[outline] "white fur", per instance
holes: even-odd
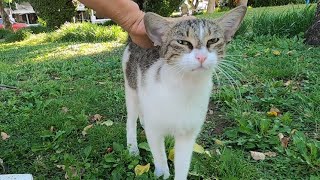
[[[164,180],[169,177],[169,169],[167,163],[167,157],[165,152],[164,137],[171,134],[175,139],[175,180],[185,180],[188,174],[193,148],[196,138],[200,131],[206,116],[207,108],[212,87],[212,70],[217,63],[217,55],[214,53],[209,53],[204,47],[193,51],[182,58],[176,66],[169,65],[161,60],[152,65],[147,71],[142,86],[141,77],[141,73],[139,69],[138,86],[138,91],[129,87],[125,77],[126,101],[128,114],[127,121],[127,142],[129,151],[134,154],[138,154],[138,150],[136,136],[136,122],[138,114],[143,115],[143,121],[148,142],[154,158],[155,170],[155,175],[159,177],[163,175]],[[195,59],[195,54],[200,52],[208,55],[208,59],[202,64],[204,68],[200,68],[201,64]],[[127,48],[124,54],[123,61],[123,65],[124,69],[130,53]],[[157,72],[160,66],[162,66],[160,73],[160,80],[155,79]]]

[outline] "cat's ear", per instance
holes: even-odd
[[[223,29],[224,29],[225,41],[227,42],[231,41],[231,40],[235,33],[238,29],[246,13],[247,9],[247,7],[243,5],[239,6],[229,12],[222,17],[218,19],[218,22]]]
[[[157,14],[149,12],[147,12],[144,17],[144,22],[147,34],[152,41],[153,41],[155,46],[160,45],[163,43],[163,37],[166,31],[169,29],[170,21],[168,21],[168,19],[161,16]]]

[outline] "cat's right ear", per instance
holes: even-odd
[[[169,21],[165,18],[157,14],[149,12],[147,12],[144,17],[144,22],[147,34],[152,41],[153,41],[155,46],[160,45],[163,43],[163,37],[165,33],[169,28]]]

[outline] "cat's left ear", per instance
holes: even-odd
[[[165,18],[157,14],[149,12],[147,12],[144,17],[144,22],[147,34],[152,41],[153,41],[155,46],[160,45],[163,43],[164,34],[166,33],[169,28],[170,22]]]
[[[231,41],[231,40],[235,33],[238,29],[245,15],[247,10],[247,6],[241,5],[232,10],[221,18],[217,21],[224,30],[225,40],[227,42]]]

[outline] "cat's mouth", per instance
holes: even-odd
[[[194,72],[200,72],[208,70],[208,68],[201,65],[202,66],[200,66],[191,70]]]

